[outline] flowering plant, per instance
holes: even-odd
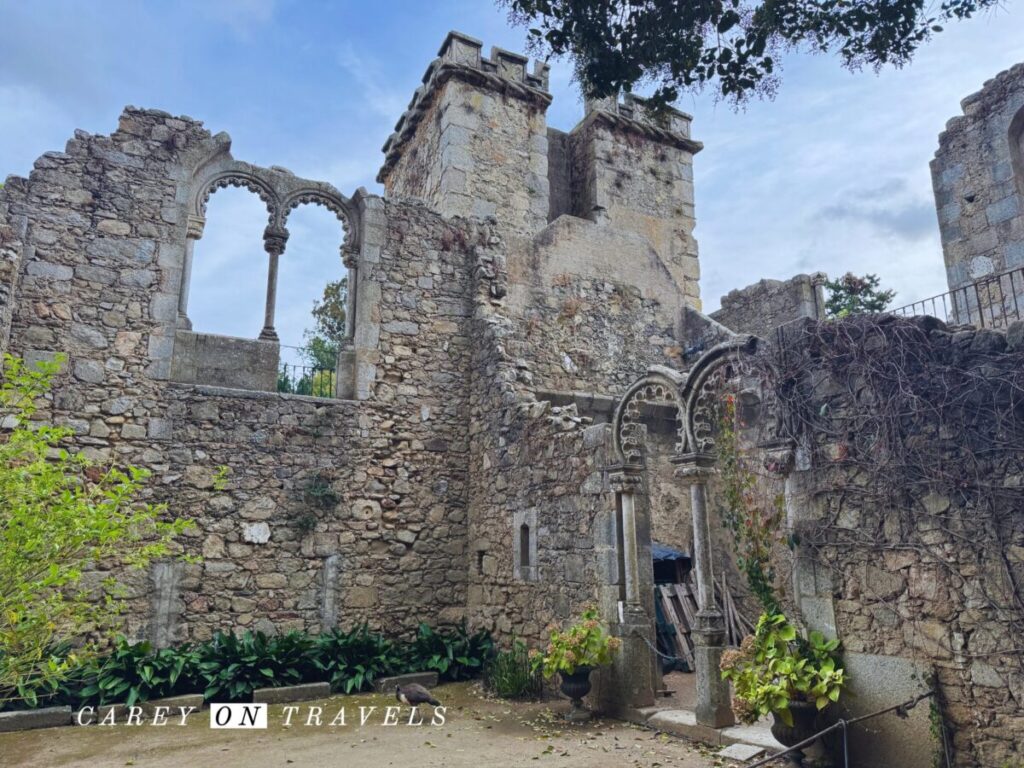
[[[571,674],[582,668],[590,668],[610,664],[612,660],[612,655],[621,645],[621,640],[610,636],[599,620],[599,613],[595,606],[590,605],[584,609],[579,620],[563,631],[553,624],[548,626],[549,640],[545,653],[537,649],[530,650],[530,658],[534,669],[542,672],[545,678],[552,678],[556,672]]]
[[[722,678],[731,680],[734,688],[733,711],[741,722],[751,723],[770,713],[775,714],[790,727],[794,724],[789,701],[813,702],[819,711],[836,701],[845,685],[845,672],[833,655],[839,644],[838,640],[827,640],[818,632],[811,632],[807,639],[802,638],[782,613],[761,615],[754,635],[745,637],[739,649],[728,650],[723,654],[720,666]]]

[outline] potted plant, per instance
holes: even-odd
[[[818,729],[819,713],[837,700],[846,682],[844,671],[834,655],[839,645],[839,640],[827,640],[816,630],[803,639],[782,613],[766,613],[760,617],[754,635],[745,637],[739,649],[725,651],[721,663],[722,678],[731,680],[734,689],[733,710],[740,722],[751,723],[769,714],[773,715],[772,735],[785,746],[792,746],[812,736]],[[798,751],[793,754],[799,765],[803,755]]]
[[[590,674],[595,667],[611,664],[613,653],[621,646],[621,640],[610,636],[600,621],[597,608],[593,605],[585,607],[578,621],[563,631],[553,624],[548,627],[549,639],[545,653],[533,648],[530,654],[534,669],[540,670],[546,679],[552,678],[557,671],[561,679],[560,691],[572,700],[572,707],[566,718],[572,721],[586,721],[591,715],[583,706],[582,699],[591,691]]]

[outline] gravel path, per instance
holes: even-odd
[[[186,725],[151,726],[73,727],[0,734],[0,765],[30,768],[139,766],[145,768],[260,768],[264,766],[299,766],[365,768],[380,766],[474,766],[549,766],[553,768],[652,768],[674,766],[681,768],[708,768],[721,763],[697,745],[617,721],[597,720],[583,726],[570,725],[560,718],[568,702],[514,703],[484,698],[475,684],[457,684],[440,687],[434,692],[446,707],[444,725],[431,726],[429,716],[423,726],[408,726],[409,708],[402,708],[396,725],[384,725],[385,707],[397,704],[391,697],[370,694],[299,703],[286,727],[284,705],[270,707],[267,730],[211,730],[208,709],[190,716]],[[346,725],[327,725],[344,705]],[[309,707],[323,707],[320,726],[305,724],[317,713]],[[360,726],[360,706],[368,719]]]

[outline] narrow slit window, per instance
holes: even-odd
[[[520,567],[527,568],[532,565],[530,557],[530,528],[528,524],[524,523],[520,527],[519,533]]]

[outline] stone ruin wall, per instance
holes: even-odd
[[[132,579],[131,632],[164,642],[205,638],[216,628],[310,629],[365,620],[375,627],[409,627],[425,617],[538,640],[547,621],[565,618],[588,600],[614,607],[622,579],[615,554],[610,411],[620,393],[654,364],[685,370],[704,345],[730,332],[694,309],[696,251],[686,193],[695,144],[683,117],[670,136],[637,119],[637,104],[592,106],[575,139],[543,127],[544,81],[501,53],[486,60],[462,49],[472,65],[417,93],[407,135],[382,172],[390,197],[355,196],[354,325],[348,372],[352,399],[318,399],[171,381],[192,179],[204,163],[227,152],[226,135],[211,136],[197,121],[129,108],[111,137],[76,134],[65,152],[42,156],[28,179],[10,179],[0,195],[0,320],[7,349],[32,361],[64,351],[70,358],[56,385],[48,413],[74,430],[73,445],[99,461],[139,464],[154,471],[147,495],[199,524],[184,544],[202,563],[159,566]],[[854,657],[907,660],[913,669],[937,668],[962,765],[986,765],[1009,754],[1022,731],[1020,673],[998,651],[1009,642],[1004,625],[972,603],[973,585],[988,577],[984,565],[967,561],[921,517],[918,534],[949,550],[941,570],[918,550],[896,550],[883,556],[855,546],[795,560],[792,595],[808,624],[832,622]],[[814,279],[802,276],[781,285],[770,280],[727,298],[717,318],[737,331],[763,330],[821,309]],[[672,494],[672,469],[658,448],[648,475],[654,536],[687,549],[689,518],[686,494]],[[928,338],[964,349],[964,366],[1020,349],[1019,327],[1001,345],[989,335],[934,330]],[[506,177],[508,208],[474,207],[478,171],[490,180],[499,156],[512,158],[549,185],[522,174]],[[880,515],[844,497],[826,496],[793,508],[867,526]],[[327,482],[338,502],[315,512],[315,528],[305,534],[299,521],[311,510],[307,490],[311,481]],[[620,151],[589,167],[580,149],[599,133],[620,137]],[[659,221],[643,218],[682,189],[682,205]],[[474,133],[490,119],[510,128],[487,144]],[[213,472],[221,463],[232,469],[224,490],[212,488]],[[1015,529],[1009,555],[1018,569],[1023,535]],[[532,532],[525,561],[517,539],[523,522]],[[645,171],[621,178],[616,160]],[[841,464],[805,468],[804,472],[843,472]],[[944,515],[957,500],[929,500]],[[728,545],[715,539],[728,568]]]
[[[949,289],[955,291],[1004,272],[1024,267],[1024,64],[1018,64],[984,84],[983,89],[961,100],[963,114],[951,119],[939,137],[939,147],[931,164],[931,170]],[[1011,285],[1006,279],[980,294],[983,308],[995,303],[997,317],[1000,303],[1009,307],[1024,300],[1024,277],[1017,275]],[[977,321],[964,315],[977,307],[975,295],[957,296],[962,322]]]
[[[744,288],[731,291],[721,298],[721,308],[711,313],[710,317],[736,333],[746,333],[769,339],[776,328],[799,318],[825,319],[824,284],[827,280],[826,274],[818,272],[813,275],[800,274],[785,281],[765,279]]]
[[[186,221],[184,182],[215,142],[199,123],[158,112],[128,109],[111,137],[78,135],[64,152],[42,157],[27,180],[11,178],[0,195],[5,256],[20,260],[4,310],[12,315],[9,351],[32,361],[64,352],[69,360],[55,384],[49,416],[75,430],[73,445],[97,461],[144,466],[153,472],[146,497],[168,503],[173,514],[195,519],[198,525],[185,541],[187,551],[204,556],[200,565],[157,566],[148,574],[123,574],[133,596],[128,630],[162,641],[206,638],[215,628],[319,628],[325,624],[368,620],[372,626],[409,626],[427,616],[444,624],[461,620],[465,606],[466,430],[469,301],[468,232],[416,204],[378,206],[379,229],[362,244],[357,293],[377,299],[363,308],[361,362],[371,375],[364,401],[316,399],[169,381]],[[316,512],[316,529],[303,536],[296,520],[310,508],[305,492],[317,476],[337,493],[337,504]],[[232,469],[223,492],[212,488],[212,475],[220,464]]]
[[[570,215],[548,224],[543,119],[544,83],[503,52],[447,75],[428,101],[422,88],[412,106],[429,103],[396,155],[386,154],[387,201],[359,191],[350,203],[345,256],[353,288],[352,338],[341,369],[343,399],[316,399],[265,391],[236,377],[228,388],[217,371],[182,373],[182,351],[196,338],[224,339],[183,326],[180,295],[197,226],[196,185],[216,167],[242,168],[242,184],[261,192],[260,179],[301,187],[284,169],[261,169],[231,160],[227,134],[212,136],[197,121],[129,107],[110,137],[77,133],[64,152],[44,155],[27,179],[10,179],[0,195],[0,294],[8,351],[32,360],[68,354],[47,414],[76,431],[71,443],[96,461],[144,466],[154,472],[145,496],[198,523],[183,543],[200,564],[162,563],[147,572],[121,575],[131,593],[128,633],[164,643],[207,638],[216,628],[318,629],[361,621],[394,630],[423,620],[454,624],[466,617],[504,636],[516,622],[538,637],[545,619],[565,617],[619,576],[608,573],[610,539],[592,535],[611,512],[607,481],[608,412],[579,413],[610,398],[649,366],[678,358],[673,329],[686,293],[666,278],[673,254],[660,253],[646,234]],[[513,564],[515,514],[525,510],[537,513],[535,581],[520,580]],[[329,486],[337,500],[319,508],[310,501],[310,485]],[[615,264],[592,246],[615,243],[632,263]],[[538,178],[509,173],[503,162],[518,156]],[[526,185],[486,201],[501,169],[503,183]],[[221,464],[230,470],[225,488],[213,488],[213,474]],[[600,342],[583,356],[588,326]],[[553,404],[567,393],[582,406]],[[247,349],[275,343],[250,340]],[[492,121],[508,130],[488,133]],[[453,34],[442,53],[460,42]]]
[[[787,482],[787,519],[798,543],[794,550],[778,550],[780,573],[792,576],[785,596],[806,625],[840,637],[854,696],[845,700],[845,716],[861,715],[909,698],[935,684],[940,694],[939,706],[950,731],[955,766],[1015,766],[1024,756],[1024,672],[1020,652],[1021,603],[1020,586],[1024,581],[1024,517],[1020,516],[1024,458],[990,451],[1021,431],[1003,420],[1014,412],[1017,395],[1004,387],[982,411],[970,437],[940,429],[932,414],[903,439],[939,441],[952,466],[968,451],[978,452],[978,488],[969,477],[955,493],[906,469],[905,483],[914,498],[910,506],[891,510],[872,500],[873,482],[845,443],[842,428],[811,436]],[[1024,322],[1011,326],[1009,332],[948,328],[930,318],[914,318],[909,325],[921,329],[914,343],[934,359],[985,379],[1010,374],[1024,361]],[[941,745],[934,737],[926,702],[914,709],[909,720],[882,720],[850,741],[853,764],[928,766]],[[810,407],[838,424],[859,405],[851,399],[846,379],[824,369],[807,373],[816,393]],[[993,489],[992,502],[1000,526],[992,527],[978,494],[982,487]],[[941,477],[948,467],[938,466],[933,476]]]

